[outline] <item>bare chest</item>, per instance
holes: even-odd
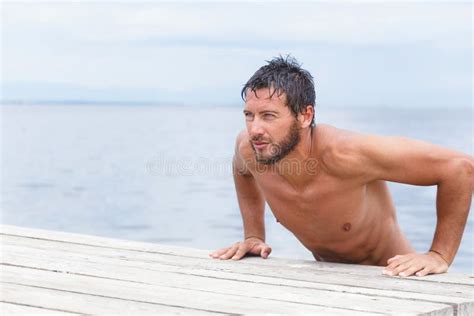
[[[366,230],[369,223],[368,218],[366,192],[366,186],[352,184],[348,181],[342,181],[326,175],[323,175],[301,188],[296,189],[286,182],[271,176],[263,176],[256,179],[277,221],[291,231],[308,247],[317,248],[321,245],[336,244],[360,236],[361,232]]]

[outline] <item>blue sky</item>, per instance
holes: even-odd
[[[318,104],[328,106],[394,106],[461,107],[472,106],[472,3],[406,1],[401,3],[348,1],[326,2],[221,2],[103,1],[4,1],[2,11],[2,99],[37,100],[91,100],[146,101],[177,104],[240,104],[240,88],[255,70],[274,55],[292,53],[315,77]]]

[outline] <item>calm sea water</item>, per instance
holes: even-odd
[[[61,106],[1,106],[2,121],[1,186],[1,222],[14,225],[105,236],[117,238],[193,247],[211,250],[234,243],[242,238],[242,225],[231,176],[230,164],[236,134],[244,125],[240,107],[162,107],[140,106]],[[317,112],[317,121],[352,130],[387,135],[402,135],[427,141],[472,154],[472,109],[381,109],[365,108],[349,109],[319,108]],[[436,217],[435,204],[436,188],[390,184],[402,229],[418,251],[425,251],[429,248],[434,232]],[[266,217],[268,242],[273,248],[273,256],[306,259],[313,259],[311,254],[287,231],[275,219],[267,207]],[[461,246],[451,271],[474,273],[474,257],[473,248],[474,226],[471,212]]]

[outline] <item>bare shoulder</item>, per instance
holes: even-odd
[[[249,141],[249,137],[248,133],[246,129],[243,129],[237,136],[235,146],[235,151],[234,155],[233,162],[234,167],[238,170],[240,174],[250,175],[250,162],[254,160],[251,159],[254,157],[252,149]]]
[[[317,131],[318,135],[317,139],[319,150],[319,155],[322,163],[327,172],[340,177],[353,177],[359,175],[361,170],[360,166],[364,163],[363,158],[362,151],[364,139],[367,135],[362,134],[355,132],[337,128],[329,125],[320,124]]]
[[[342,178],[360,179],[363,183],[378,179],[418,185],[435,185],[452,174],[464,169],[471,174],[473,168],[472,157],[443,147],[418,140],[397,136],[385,136],[357,133],[323,125],[317,138],[320,142],[319,156],[323,166],[329,174]]]
[[[250,144],[248,132],[245,128],[244,130],[240,131],[238,135],[237,134],[236,142],[235,153],[239,155],[241,158],[245,160],[252,157],[253,156],[253,152]]]

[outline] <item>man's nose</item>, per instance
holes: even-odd
[[[264,134],[264,129],[261,123],[259,120],[255,120],[252,122],[250,122],[248,128],[249,134],[251,137],[260,136]]]

